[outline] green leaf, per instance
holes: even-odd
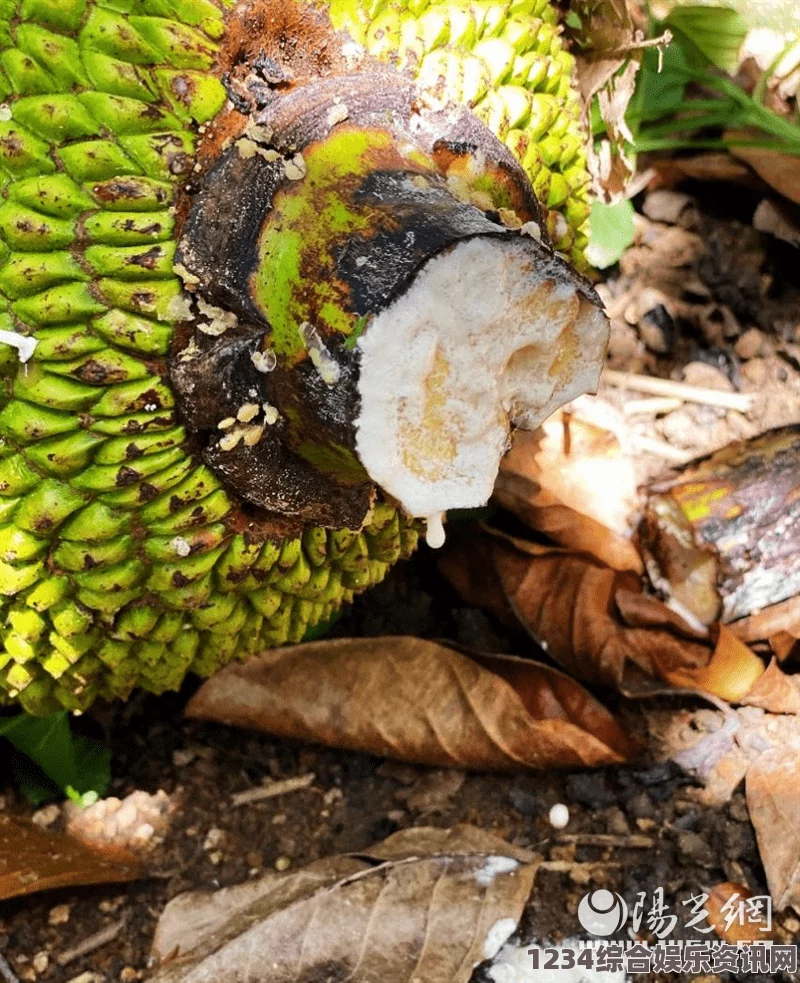
[[[727,7],[690,5],[673,7],[664,23],[678,35],[680,41],[688,41],[702,56],[706,61],[732,74],[738,66],[740,48],[747,33],[747,26],[743,18],[737,11]]]
[[[599,269],[604,269],[615,264],[634,240],[634,210],[630,200],[624,199],[612,205],[607,205],[598,201],[593,202],[590,218],[589,244],[586,254],[590,264]]]
[[[583,25],[580,16],[574,11],[569,11],[565,18],[565,23],[570,27],[577,30],[581,29]]]
[[[67,795],[70,788],[80,797],[85,797],[89,792],[101,797],[107,790],[111,781],[110,750],[101,742],[81,736],[75,737],[71,731],[68,713],[63,711],[50,717],[38,718],[23,713],[14,717],[0,719],[0,736],[6,738],[26,758],[14,763],[14,770],[23,793],[36,805],[60,792]]]
[[[638,74],[636,88],[627,117],[634,130],[639,123],[656,120],[671,115],[683,107],[685,103],[685,91],[691,69],[684,51],[680,45],[673,42],[664,49],[659,72],[659,52],[654,49],[648,49],[644,52],[641,69]]]

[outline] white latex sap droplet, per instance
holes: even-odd
[[[0,343],[6,344],[17,349],[20,362],[25,363],[30,359],[38,343],[36,339],[16,332],[4,330],[0,330]]]
[[[438,513],[426,518],[426,542],[429,547],[436,549],[441,548],[445,542],[445,531],[443,523],[444,513]]]

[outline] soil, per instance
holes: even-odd
[[[597,771],[499,776],[439,771],[183,720],[181,711],[196,683],[159,699],[138,695],[128,704],[98,709],[78,724],[88,732],[105,733],[113,750],[114,795],[165,789],[177,804],[168,836],[151,857],[151,876],[132,885],[63,890],[6,902],[0,909],[0,951],[20,980],[48,983],[127,983],[146,978],[154,926],[166,902],[182,891],[233,885],[272,869],[294,868],[329,854],[358,851],[408,826],[471,823],[562,863],[561,871],[541,871],[517,938],[542,944],[583,935],[577,916],[577,905],[587,891],[603,886],[620,893],[631,907],[639,893],[662,889],[673,912],[686,912],[681,903],[721,882],[735,882],[762,896],[768,891],[741,787],[723,807],[706,805],[696,783],[673,764],[646,759],[634,766]],[[614,319],[611,365],[625,371],[646,372],[725,390],[770,392],[749,415],[689,403],[660,416],[635,417],[637,433],[690,456],[772,426],[800,421],[800,282],[796,253],[752,231],[742,202],[740,220],[717,214],[713,196],[701,189],[705,215],[694,202],[671,223],[641,218],[637,242],[603,286]],[[410,634],[451,639],[467,646],[547,659],[526,635],[503,628],[481,611],[465,607],[436,569],[436,555],[424,546],[413,560],[396,568],[385,583],[357,601],[333,629],[336,635]],[[309,787],[264,801],[234,807],[233,794],[261,785],[262,781],[314,774]],[[125,924],[114,940],[62,966],[56,957],[122,918]],[[599,695],[635,729],[644,732],[648,703],[627,704],[608,694]],[[31,810],[4,774],[2,810],[29,817]],[[798,938],[800,922],[789,910],[773,920],[781,942]],[[558,802],[569,806],[569,825],[563,832],[549,824],[549,811]],[[632,393],[604,386],[601,396],[622,412]],[[643,471],[652,472],[670,462],[659,452],[643,458]],[[651,307],[640,301],[644,285],[661,292]],[[659,711],[687,706],[676,698],[658,701]],[[698,980],[697,976],[673,974],[649,979]],[[480,966],[473,979],[491,980]],[[679,926],[670,938],[690,937]],[[753,983],[773,977],[749,975]]]

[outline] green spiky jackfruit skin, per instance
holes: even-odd
[[[345,30],[372,55],[413,76],[430,95],[457,101],[469,106],[522,163],[540,203],[546,208],[548,231],[556,249],[566,254],[577,267],[584,270],[589,210],[589,184],[579,101],[573,84],[574,58],[561,45],[556,8],[549,0],[360,0],[331,0],[330,13],[335,27]]]
[[[377,505],[369,525],[360,531],[308,528],[300,538],[258,543],[235,531],[229,520],[236,505],[216,476],[190,453],[165,366],[174,328],[188,313],[176,269],[176,194],[193,169],[199,130],[220,112],[227,94],[213,70],[231,4],[193,0],[0,0],[0,329],[33,335],[38,343],[30,362],[20,365],[13,350],[0,344],[0,703],[17,702],[32,714],[86,708],[96,698],[126,697],[135,686],[156,692],[178,687],[189,671],[206,676],[231,659],[300,638],[416,548],[417,524],[387,505]],[[561,50],[546,1],[388,4],[332,0],[331,18],[380,57],[405,58],[413,51],[421,78],[461,58],[461,94],[522,159],[549,206],[556,245],[579,256],[584,240],[586,169],[576,139],[568,60]],[[404,44],[396,47],[395,14]]]

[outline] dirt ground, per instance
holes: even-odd
[[[664,888],[666,901],[673,907],[720,882],[738,882],[760,896],[767,888],[741,788],[722,809],[702,805],[695,782],[673,764],[644,759],[635,766],[587,772],[491,776],[438,771],[182,720],[181,711],[195,683],[177,695],[135,698],[127,705],[103,709],[80,722],[91,733],[107,732],[113,751],[114,795],[164,789],[178,804],[166,842],[154,853],[151,877],[131,885],[58,891],[5,903],[0,909],[0,950],[21,981],[96,983],[145,979],[155,923],[165,903],[181,891],[233,885],[268,870],[294,868],[329,854],[363,850],[396,830],[412,826],[472,823],[561,863],[561,870],[541,871],[517,938],[553,942],[581,935],[576,906],[586,891],[602,885],[618,892],[631,904],[639,892]],[[741,436],[800,419],[800,277],[797,251],[753,232],[748,221],[755,203],[737,191],[712,197],[702,193],[706,215],[692,205],[661,223],[642,218],[638,242],[603,289],[614,320],[610,364],[615,369],[677,378],[718,389],[771,393],[749,415],[690,403],[659,416],[636,417],[631,427],[660,451],[643,453],[644,474],[673,463],[661,444],[691,456]],[[466,608],[437,570],[436,555],[424,546],[412,561],[395,569],[385,584],[361,598],[334,628],[337,635],[409,634],[450,639],[470,647],[547,659],[524,633],[511,634],[479,610]],[[235,807],[231,796],[263,782],[308,774],[315,776],[307,788],[264,801]],[[123,920],[116,939],[61,966],[56,958],[93,934]],[[649,706],[598,694],[641,733]],[[4,774],[2,808],[13,814],[31,814]],[[565,831],[554,830],[547,816],[556,803],[567,804],[571,818]],[[784,941],[798,938],[800,923],[789,911],[776,919]],[[605,386],[600,395],[622,413],[630,392]],[[675,698],[657,701],[661,710],[687,705]],[[490,977],[479,966],[473,980],[489,983]],[[650,979],[689,980],[689,976],[669,975]],[[662,293],[642,300],[643,287]]]

